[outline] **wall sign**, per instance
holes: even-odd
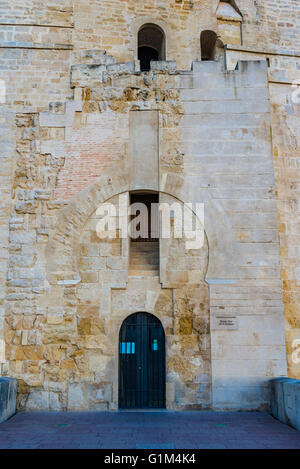
[[[215,317],[213,323],[214,321],[213,328],[216,330],[238,330],[238,318],[235,316],[226,316],[222,315],[224,316],[217,316]]]

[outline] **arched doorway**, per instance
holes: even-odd
[[[125,319],[120,330],[119,341],[119,408],[165,408],[165,336],[162,324],[156,317],[151,314],[143,312],[139,312],[131,315]]]

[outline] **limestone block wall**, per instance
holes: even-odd
[[[16,188],[14,206],[16,220],[10,233],[10,263],[6,316],[6,350],[10,374],[20,379],[19,405],[29,409],[117,408],[117,332],[122,320],[137,308],[155,313],[161,318],[167,332],[168,406],[172,408],[212,405],[216,408],[264,408],[268,401],[267,381],[271,377],[286,374],[286,369],[279,259],[277,218],[270,136],[270,116],[266,67],[263,62],[240,63],[237,71],[227,73],[218,62],[194,62],[192,72],[180,73],[163,67],[145,77],[134,69],[134,65],[114,65],[108,55],[106,65],[78,66],[72,76],[75,101],[50,105],[50,112],[19,114],[17,122],[18,158],[14,184]],[[159,191],[183,201],[204,203],[208,248],[199,254],[180,252],[181,246],[164,246],[161,252],[161,286],[157,278],[150,286],[147,280],[128,279],[128,244],[118,239],[112,244],[99,243],[95,233],[95,212],[99,204],[122,192],[128,192],[130,177],[130,112],[159,111]],[[228,329],[228,319],[234,324]]]
[[[299,5],[292,0],[286,0],[283,2],[279,0],[270,0],[255,2],[248,0],[237,0],[236,2],[243,14],[244,19],[243,30],[243,40],[246,47],[255,47],[259,46],[263,48],[276,47],[278,52],[285,51],[292,51],[296,54],[300,47],[298,30],[299,26]]]
[[[71,0],[65,0],[61,1],[53,0],[49,0],[46,5],[42,0],[30,0],[25,3],[21,0],[15,0],[11,2],[8,0],[4,0],[1,4],[1,22],[8,25],[15,24],[35,25],[46,24],[69,27],[73,26],[72,13],[73,9]]]
[[[289,376],[299,377],[299,366],[292,358],[294,340],[299,338],[299,317],[298,182],[299,108],[291,99],[293,80],[299,79],[299,7],[293,0],[235,1],[243,16],[241,46],[236,39],[226,49],[227,73],[218,64],[197,62],[200,58],[199,38],[202,29],[216,30],[227,44],[230,33],[217,20],[218,1],[186,1],[172,0],[111,2],[91,0],[51,2],[13,0],[1,3],[0,46],[0,78],[6,82],[5,103],[1,104],[1,159],[3,163],[1,175],[1,295],[6,296],[6,363],[2,369],[19,378],[19,405],[25,407],[30,389],[37,391],[31,408],[60,408],[67,405],[66,388],[68,382],[74,383],[74,395],[80,391],[71,377],[75,367],[73,350],[43,341],[44,328],[51,324],[51,315],[64,317],[59,328],[76,333],[77,282],[95,278],[95,272],[79,269],[72,253],[80,240],[82,224],[93,203],[79,204],[82,194],[101,202],[120,192],[128,191],[130,152],[129,112],[151,110],[159,113],[159,191],[175,196],[184,201],[205,202],[205,225],[209,247],[209,262],[206,280],[209,284],[212,350],[213,402],[215,407],[228,408],[234,402],[240,408],[264,407],[268,399],[267,378],[285,374],[284,329],[286,333]],[[140,74],[136,60],[136,39],[138,28],[146,22],[156,22],[165,30],[168,62],[161,63],[146,76]],[[47,295],[50,290],[61,299],[60,310]],[[282,320],[282,289],[285,312],[285,329]],[[269,69],[255,61],[269,60]],[[248,65],[241,63],[234,69],[240,59],[250,61]],[[103,199],[97,199],[97,191],[101,191]],[[56,267],[57,257],[64,263]],[[108,397],[113,390],[103,390]]]
[[[281,273],[283,289],[283,296],[285,311],[285,323],[287,343],[288,373],[291,377],[299,377],[299,364],[293,359],[293,355],[297,350],[296,342],[300,336],[299,326],[298,295],[298,281],[299,261],[297,245],[298,227],[298,176],[299,132],[299,103],[297,103],[297,83],[299,83],[299,56],[293,55],[293,51],[284,51],[279,54],[275,54],[275,49],[271,48],[265,53],[256,48],[251,54],[245,50],[231,50],[227,48],[226,54],[228,67],[235,68],[238,58],[241,57],[245,60],[262,59],[267,58],[269,62],[268,75],[271,110],[272,144],[279,226],[279,232],[281,263]]]
[[[299,104],[293,102],[292,95],[299,80],[299,5],[294,1],[256,2],[238,2],[244,16],[243,31],[243,51],[237,49],[228,55],[229,65],[232,57],[250,60],[254,58],[268,58],[269,64],[269,87],[271,107],[272,140],[278,210],[280,250],[281,258],[281,276],[282,280],[288,364],[288,375],[298,379],[300,375],[299,364],[292,357],[297,352],[296,341],[300,338],[298,301],[299,295],[298,274],[299,270],[298,239],[298,159],[300,138],[299,133]]]
[[[5,79],[7,88],[6,104],[10,106],[16,111],[48,109],[49,101],[63,100],[70,96],[69,80],[70,54],[73,47],[72,39],[73,29],[72,2],[68,0],[61,2],[51,1],[46,4],[39,0],[32,0],[25,3],[19,0],[5,1],[1,3],[0,38],[0,55],[1,79]]]
[[[290,85],[272,85],[272,119],[274,132],[273,139],[273,145],[274,165],[276,178],[279,219],[279,228],[283,289],[285,314],[289,377],[299,378],[299,362],[292,358],[298,349],[300,334],[299,309],[299,271],[300,262],[298,246],[299,238],[299,225],[298,221],[299,203],[298,195],[299,191],[299,171],[298,167],[300,138],[299,125],[299,105],[293,105],[291,95],[294,90]]]
[[[117,1],[111,2],[107,0],[100,2],[93,0],[88,1],[76,0],[74,4],[74,19],[76,27],[74,37],[74,47],[80,49],[104,49],[117,58],[119,62],[127,62],[137,58],[137,32],[144,23],[155,23],[162,27],[166,34],[167,54],[166,60],[176,60],[179,69],[189,68],[191,61],[199,58],[199,47],[200,29],[209,25],[209,29],[216,27],[216,19],[213,10],[214,6],[210,0],[201,1],[179,0],[139,1]]]
[[[282,375],[286,374],[284,329],[281,288],[277,211],[271,146],[269,97],[267,83],[267,68],[264,62],[239,62],[238,71],[224,73],[216,63],[194,63],[193,81],[183,77],[181,95],[184,102],[184,114],[181,123],[185,152],[185,168],[186,180],[195,200],[205,200],[205,224],[209,244],[210,262],[206,278],[210,286],[212,344],[213,406],[223,408],[230,406],[250,408],[255,404],[264,406],[268,401],[268,377],[274,373]],[[221,317],[234,318],[232,331],[220,326]],[[222,238],[217,234],[223,232]]]
[[[97,225],[101,218],[95,211],[89,217],[87,212],[89,196],[76,200],[84,209],[85,220],[80,228],[76,219],[63,224],[63,217],[58,224],[62,231],[71,226],[79,230],[79,239],[70,253],[76,257],[75,267],[78,279],[69,271],[55,270],[49,258],[48,277],[51,286],[42,300],[47,306],[47,317],[42,328],[40,337],[44,356],[48,361],[39,360],[40,370],[44,378],[42,386],[30,387],[29,396],[24,396],[26,409],[44,408],[73,410],[118,408],[118,348],[119,330],[124,319],[134,312],[146,311],[156,315],[161,321],[165,329],[167,374],[166,378],[167,408],[206,408],[211,406],[211,372],[208,286],[204,281],[208,257],[207,245],[198,254],[195,249],[189,253],[182,251],[182,246],[173,246],[173,250],[166,257],[174,261],[181,258],[187,263],[196,259],[198,271],[189,266],[191,271],[198,275],[187,279],[171,278],[173,263],[167,262],[166,276],[169,281],[173,280],[173,288],[163,287],[159,277],[128,277],[128,239],[102,240],[97,233]],[[67,267],[65,259],[58,255],[57,234],[52,238],[53,254],[57,260],[55,269]],[[121,187],[117,180],[110,180],[111,192]],[[106,201],[118,206],[119,196],[114,196]],[[96,207],[100,196],[91,200]],[[163,200],[176,200],[165,195]],[[122,172],[122,168],[115,169],[113,173]],[[31,369],[31,379],[35,373]]]
[[[134,1],[110,1],[82,0],[44,3],[39,0],[31,0],[25,3],[18,0],[2,2],[1,9],[0,40],[0,56],[1,74],[6,78],[9,89],[8,97],[10,106],[20,106],[19,110],[29,107],[47,110],[49,101],[70,99],[68,73],[70,64],[78,63],[76,53],[82,50],[105,50],[112,54],[119,62],[131,62],[137,58],[137,32],[142,23],[153,22],[158,24],[165,30],[167,56],[167,60],[176,60],[178,69],[190,69],[191,61],[200,59],[200,32],[205,29],[211,29],[217,32],[226,44],[240,44],[237,38],[236,23],[223,26],[222,19],[217,19],[219,0],[192,1],[188,0]],[[237,0],[236,4],[242,14],[241,43],[248,51],[257,48],[267,51],[271,48],[275,54],[287,53],[297,56],[299,52],[299,12],[297,6],[293,0],[283,2],[279,0],[259,2]]]
[[[6,109],[0,108],[0,141],[1,147],[0,156],[1,168],[0,172],[1,192],[0,215],[0,275],[0,362],[0,373],[2,364],[5,363],[4,323],[5,309],[6,286],[9,255],[8,249],[9,241],[9,225],[12,205],[11,196],[11,191],[13,176],[14,150],[15,136],[13,129],[14,114]],[[6,367],[2,370],[5,371]]]

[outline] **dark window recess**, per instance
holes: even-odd
[[[201,49],[201,60],[204,61],[212,61],[215,59],[216,51],[217,39],[217,35],[214,31],[208,30],[204,30],[206,31],[202,31],[200,39]]]
[[[145,193],[143,194],[133,193],[130,197],[130,202],[131,206],[134,204],[143,204],[147,209],[147,211],[141,213],[138,209],[138,205],[134,206],[137,208],[136,213],[130,217],[132,221],[138,217],[142,222],[132,223],[132,228],[131,232],[132,236],[132,242],[149,242],[158,241],[159,237],[159,212],[158,207],[159,199],[158,194]]]
[[[158,61],[158,52],[154,49],[150,47],[139,47],[138,54],[138,58],[140,62],[141,71],[149,71],[151,67],[151,61]]]
[[[161,28],[154,24],[145,24],[140,28],[138,35],[138,58],[140,61],[141,71],[150,71],[151,65],[151,61],[165,60],[165,35]]]

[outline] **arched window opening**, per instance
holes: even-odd
[[[217,35],[214,31],[208,30],[204,30],[206,31],[202,31],[200,39],[201,47],[201,57],[202,61],[211,61],[215,59],[216,47],[217,39]]]
[[[138,58],[140,61],[141,71],[149,71],[151,67],[151,61],[165,60],[165,35],[161,28],[154,24],[146,24],[139,29],[138,38]]]

